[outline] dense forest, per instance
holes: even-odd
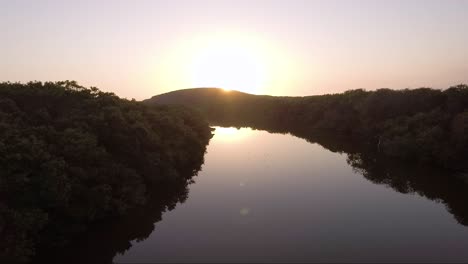
[[[159,95],[143,102],[150,105],[184,105],[198,109],[209,121],[212,125],[247,126],[286,132],[296,131],[303,135],[322,133],[337,135],[346,135],[350,140],[371,146],[376,151],[390,157],[396,157],[400,159],[426,163],[431,162],[447,168],[464,171],[468,171],[468,86],[461,85],[442,90],[426,88],[397,90],[381,89],[375,91],[353,90],[338,94],[298,97],[280,97],[248,94],[234,91],[227,92],[221,89],[211,88],[186,89]]]
[[[139,102],[122,99],[111,93],[106,93],[94,88],[85,88],[72,81],[61,82],[0,83],[0,261],[29,260],[37,251],[61,247],[85,232],[97,222],[127,215],[163,190],[185,186],[202,166],[205,151],[212,134],[208,124],[198,115],[182,107],[148,107]],[[170,207],[173,202],[168,202],[161,207]]]

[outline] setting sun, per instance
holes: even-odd
[[[283,93],[296,78],[298,71],[296,63],[285,48],[267,38],[246,32],[227,31],[222,33],[216,32],[210,32],[198,35],[188,35],[185,39],[180,39],[160,57],[153,57],[149,60],[148,69],[152,73],[151,82],[162,87],[166,87],[172,90],[201,87],[214,87],[221,88],[226,91],[233,90],[254,94],[265,94],[274,95]]]
[[[249,93],[261,93],[265,88],[265,83],[267,75],[267,69],[265,61],[262,57],[262,53],[255,40],[244,37],[234,36],[230,37],[222,36],[214,36],[203,40],[192,51],[194,55],[188,71],[191,76],[191,87],[220,87],[227,91],[232,90],[237,90]]]

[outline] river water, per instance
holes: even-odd
[[[194,183],[189,186],[188,199],[171,210],[162,214],[162,220],[155,223],[152,232],[144,239],[136,239],[130,242],[127,250],[123,250],[114,257],[113,261],[119,263],[192,262],[406,262],[468,261],[468,229],[465,218],[468,214],[466,182],[456,179],[449,175],[387,163],[381,164],[371,157],[334,150],[289,134],[277,134],[246,128],[237,129],[217,127],[206,153],[205,162]]]

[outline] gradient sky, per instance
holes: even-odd
[[[304,95],[334,93],[356,88],[374,89],[384,87],[399,89],[425,86],[437,88],[468,82],[468,1],[431,0],[373,1],[252,0],[124,1],[42,1],[0,0],[0,81],[60,80],[71,79],[87,86],[95,86],[127,98],[144,99],[156,94],[197,85],[222,86],[222,78],[232,80],[228,85],[241,85],[245,87],[227,87],[249,92],[279,95]],[[248,88],[251,83],[261,80],[261,88]],[[206,56],[207,46],[217,51]],[[228,62],[219,62],[212,56],[218,56]]]

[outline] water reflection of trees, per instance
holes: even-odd
[[[162,216],[164,212],[172,210],[180,203],[184,203],[188,197],[188,185],[194,182],[192,179],[168,183],[153,191],[154,195],[149,200],[144,207],[137,208],[124,217],[112,220],[107,219],[95,225],[85,234],[79,238],[73,243],[61,249],[43,249],[36,258],[36,262],[41,263],[112,263],[114,258],[118,253],[122,254],[131,248],[131,241],[142,241],[148,238],[154,230],[156,223],[162,220]],[[190,169],[186,173],[192,173]]]
[[[468,207],[465,205],[468,200],[468,184],[462,175],[456,175],[452,172],[441,170],[436,168],[424,167],[412,164],[404,163],[395,160],[387,159],[371,153],[358,153],[348,154],[348,162],[353,168],[361,173],[365,178],[374,183],[379,184],[383,184],[398,192],[407,194],[414,193],[431,200],[443,203],[447,209],[455,218],[462,225],[468,226]]]
[[[467,174],[459,173],[419,164],[415,164],[387,157],[379,153],[375,146],[376,145],[366,144],[365,139],[358,139],[340,135],[327,133],[325,131],[311,130],[305,127],[272,127],[253,124],[248,125],[254,129],[265,130],[272,133],[290,134],[303,139],[311,143],[316,143],[333,152],[343,153],[347,155],[347,163],[368,180],[376,184],[380,184],[385,185],[400,193],[409,194],[417,194],[430,200],[443,203],[449,211],[460,224],[468,226],[468,208],[465,203],[468,201],[468,178]],[[237,124],[220,122],[215,125],[241,127]]]

